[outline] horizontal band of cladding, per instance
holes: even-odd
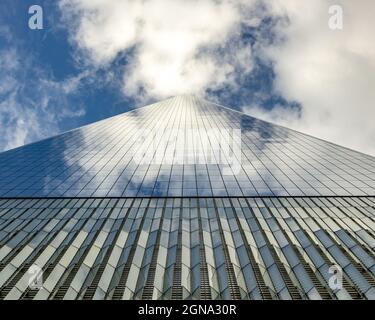
[[[130,197],[44,197],[30,197],[0,198],[0,210],[9,207],[16,208],[29,207],[35,204],[40,208],[59,208],[66,207],[70,208],[91,207],[104,207],[111,208],[115,206],[120,207],[127,206],[134,201],[135,204],[140,204],[143,206],[151,206],[155,207],[155,202],[160,204],[165,202],[165,206],[177,206],[181,205],[196,206],[200,203],[207,203],[210,207],[215,200],[218,206],[232,206],[228,200],[241,204],[245,203],[245,206],[256,207],[268,206],[269,207],[290,207],[294,206],[299,207],[313,207],[317,206],[324,207],[336,207],[349,206],[371,207],[375,206],[375,196],[363,196],[359,197],[343,196],[336,196],[324,197],[318,196],[306,197],[302,196],[284,197],[258,197],[156,197],[144,197],[140,198]]]
[[[69,200],[74,199],[80,200],[81,199],[85,200],[86,199],[132,199],[136,198],[141,199],[197,199],[231,199],[236,198],[240,199],[244,198],[255,199],[321,199],[336,199],[343,198],[341,199],[359,198],[357,199],[374,198],[375,195],[332,195],[328,196],[316,195],[298,195],[292,196],[288,195],[284,196],[274,196],[270,195],[264,196],[257,195],[249,196],[210,196],[198,195],[196,196],[144,196],[140,197],[136,196],[89,196],[91,197],[83,196],[22,196],[6,197],[0,196],[0,201],[5,200],[23,200],[28,199],[37,200],[39,199],[44,200],[65,199]]]
[[[375,251],[375,198],[292,198],[152,199],[148,198],[118,199],[0,199],[0,297],[7,299],[137,299],[143,298],[164,299],[168,298],[187,299],[199,298],[220,299],[320,299],[374,298]],[[331,275],[328,269],[333,265],[339,265],[344,273],[343,289],[338,291],[330,289],[328,285]],[[40,290],[28,288],[29,268],[34,264],[43,269],[43,286]]]

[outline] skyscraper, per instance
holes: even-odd
[[[244,114],[192,96],[180,96],[141,108],[35,143],[0,154],[0,299],[375,299],[375,158],[289,129],[265,122]]]

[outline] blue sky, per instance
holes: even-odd
[[[44,30],[31,30],[28,26],[29,17],[28,8],[37,2],[21,0],[23,1],[2,1],[0,5],[0,11],[6,14],[1,15],[0,22],[3,32],[0,33],[0,48],[2,52],[12,50],[14,58],[19,59],[20,67],[15,71],[10,70],[9,74],[15,77],[22,87],[15,90],[18,102],[24,106],[21,110],[35,110],[43,127],[43,121],[49,122],[47,118],[43,113],[40,106],[31,106],[29,102],[33,100],[36,104],[47,94],[51,100],[45,112],[58,114],[68,110],[71,116],[62,116],[53,122],[53,134],[64,131],[126,111],[135,104],[131,98],[122,96],[114,83],[95,83],[94,79],[80,81],[79,88],[70,93],[66,93],[61,89],[46,88],[42,91],[38,80],[51,81],[58,86],[78,76],[86,69],[75,61],[73,45],[68,42],[68,31],[62,24],[60,20],[61,14],[55,2],[49,1],[39,1],[38,3],[42,6],[44,15]],[[40,139],[50,133],[30,130],[30,135],[25,138],[25,143]],[[8,125],[13,126],[9,118],[4,116],[2,123],[3,130]],[[6,147],[8,141],[0,138],[0,148]],[[10,92],[0,96],[3,101],[9,96]],[[100,72],[96,75],[98,80],[100,76]]]
[[[0,136],[0,151],[31,142],[159,100],[182,93],[193,93],[266,119],[375,155],[375,128],[369,118],[375,114],[373,106],[374,96],[372,92],[375,77],[374,48],[369,30],[373,29],[373,19],[367,14],[375,5],[370,1],[363,1],[361,6],[354,7],[349,1],[317,1],[313,4],[308,1],[274,1],[272,5],[261,0],[241,1],[224,0],[220,1],[207,0],[188,3],[181,0],[151,0],[147,2],[70,0],[50,1],[5,0],[0,3]],[[344,9],[344,30],[331,30],[328,26],[329,6],[337,3]],[[44,30],[30,30],[28,8],[36,3],[43,8]]]

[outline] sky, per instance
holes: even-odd
[[[0,5],[0,152],[32,142],[157,101],[180,94],[193,94],[263,119],[286,126],[375,156],[375,43],[373,39],[375,2],[371,0],[313,0],[190,0],[58,0],[54,1],[28,0],[1,0]],[[43,29],[29,29],[29,7],[37,4],[43,9]]]

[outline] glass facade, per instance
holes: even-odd
[[[0,154],[0,197],[77,197],[214,196],[347,196],[375,195],[375,158],[282,127],[267,123],[249,116],[191,96],[180,96],[71,131],[65,134]],[[231,152],[218,161],[210,161],[207,155],[215,152],[215,146],[221,147],[225,132],[231,134],[231,130],[240,130],[240,139],[230,144]],[[230,159],[240,165],[239,171],[223,174],[223,168],[227,167]],[[144,150],[152,150],[147,161],[135,161]],[[202,151],[204,161],[189,161],[189,157]],[[237,147],[238,152],[232,152]]]
[[[289,129],[268,123],[192,96],[179,96],[71,131],[64,134],[0,154],[0,299],[375,299],[375,158]],[[36,269],[41,273],[40,286],[31,285],[30,277]]]

